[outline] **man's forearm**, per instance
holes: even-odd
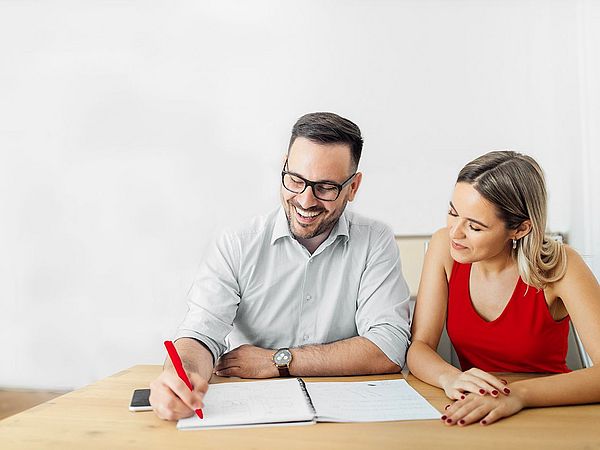
[[[211,378],[213,370],[213,357],[211,352],[203,345],[194,339],[190,338],[179,338],[174,344],[179,354],[186,372],[193,372],[197,373],[203,378],[208,381]],[[168,356],[165,361],[164,368],[173,368],[172,364]]]
[[[293,358],[290,368],[290,374],[294,376],[339,376],[388,373],[397,373],[402,369],[390,360],[375,344],[365,338],[359,336],[327,344],[305,346],[291,349]]]

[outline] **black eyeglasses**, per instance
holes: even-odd
[[[297,174],[285,170],[287,166],[287,159],[282,170],[282,185],[289,191],[298,194],[302,194],[309,185],[312,188],[313,194],[317,199],[324,201],[333,201],[337,200],[343,188],[348,184],[349,184],[356,174],[356,172],[340,184],[332,182],[315,182],[308,180]]]

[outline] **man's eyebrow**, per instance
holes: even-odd
[[[485,228],[490,228],[487,225],[477,220],[472,218],[466,217],[466,219],[470,221],[478,224]],[[455,207],[452,202],[451,200],[449,203],[449,204],[452,209],[456,212],[457,212]]]
[[[339,182],[332,180],[319,180],[313,181],[315,180],[310,180],[304,176],[295,172],[289,171],[288,169],[288,172],[289,174],[297,176],[306,180],[309,181],[317,183],[322,183],[338,185],[340,184]]]

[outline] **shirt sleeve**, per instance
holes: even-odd
[[[225,233],[212,244],[200,267],[187,296],[188,311],[183,321],[176,332],[176,339],[187,337],[199,340],[211,351],[215,362],[226,350],[225,339],[232,329],[240,300],[240,290],[236,274],[239,267],[239,246],[233,234]]]
[[[375,238],[369,252],[365,269],[361,278],[357,302],[356,323],[359,335],[368,339],[380,348],[389,359],[400,367],[404,367],[406,352],[410,343],[410,314],[409,310],[410,292],[402,273],[399,249],[395,241],[394,236],[389,228],[383,226],[383,231]]]

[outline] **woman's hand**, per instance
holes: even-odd
[[[460,400],[465,398],[466,394],[471,393],[482,396],[489,394],[494,398],[498,397],[501,393],[507,396],[510,394],[510,388],[506,387],[506,381],[479,369],[472,368],[466,371],[450,375],[446,374],[439,377],[440,385],[444,390],[448,398],[456,400]]]
[[[524,406],[524,402],[519,394],[514,392],[509,396],[501,396],[497,397],[468,394],[464,396],[464,399],[456,401],[452,405],[448,405],[445,413],[441,418],[446,425],[454,425],[465,426],[475,422],[479,422],[483,425],[488,425],[504,417],[508,417],[520,411]]]

